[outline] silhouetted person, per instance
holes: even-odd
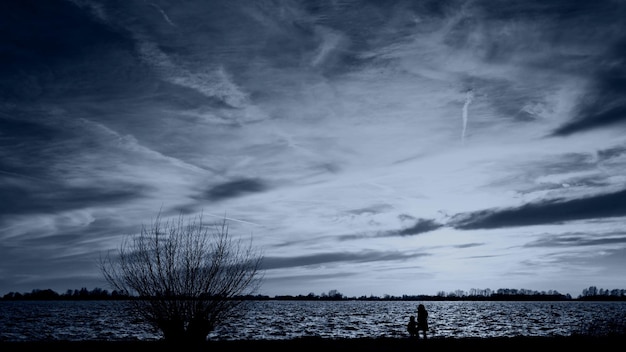
[[[428,313],[423,304],[419,304],[418,306],[417,313],[417,331],[416,335],[419,339],[419,331],[422,331],[424,339],[427,339],[427,331],[429,330],[428,321]]]
[[[417,327],[417,323],[415,319],[415,316],[410,316],[409,322],[407,324],[407,330],[409,334],[410,337],[413,338],[417,337],[418,331]]]

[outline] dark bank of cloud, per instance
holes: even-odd
[[[269,189],[268,183],[258,179],[249,179],[244,178],[230,181],[212,187],[206,194],[207,198],[214,201],[218,201],[231,198],[239,197],[247,194],[263,192]]]
[[[450,223],[454,228],[466,230],[475,229],[486,229],[561,223],[567,221],[626,216],[626,189],[616,192],[569,200],[558,199],[552,200],[544,200],[539,202],[526,204],[517,208],[501,209],[492,209],[454,215]]]
[[[333,263],[360,263],[384,261],[399,261],[428,255],[421,253],[408,253],[396,251],[363,251],[358,253],[346,252],[332,252],[301,256],[283,257],[275,257],[269,256],[263,258],[263,269],[271,269],[288,268],[304,266],[312,266]]]

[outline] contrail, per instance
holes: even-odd
[[[165,20],[167,22],[172,26],[176,27],[176,25],[171,21],[169,17],[166,13],[161,7],[154,3],[150,3],[151,7],[152,6],[159,11]]]
[[[256,223],[248,221],[238,219],[224,216],[221,216],[204,212],[202,212],[202,215],[206,215],[212,217],[219,218],[231,221],[249,224],[261,227],[265,227],[263,225]]]
[[[473,90],[469,89],[466,94],[466,97],[464,105],[462,111],[463,124],[462,135],[462,140],[463,144],[465,142],[465,138],[467,126],[468,118],[468,108],[474,97]]]

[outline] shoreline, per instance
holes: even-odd
[[[157,341],[117,340],[113,341],[103,340],[69,341],[60,340],[40,341],[0,341],[0,350],[8,352],[16,351],[20,352],[27,351],[61,350],[66,352],[95,350],[102,351],[108,350],[117,352],[146,350],[151,351],[172,351],[177,349],[184,348],[181,352],[196,351],[228,351],[250,349],[268,349],[274,352],[299,350],[340,351],[358,350],[362,352],[389,351],[405,351],[412,348],[445,350],[452,349],[468,350],[479,349],[483,351],[496,351],[538,348],[560,350],[567,348],[577,349],[584,348],[613,348],[616,342],[622,344],[626,342],[626,336],[604,336],[600,337],[582,336],[529,337],[521,336],[517,337],[471,338],[432,338],[425,340],[421,339],[417,340],[406,337],[402,338],[343,338],[339,339],[314,337],[306,337],[293,339],[237,340],[208,341],[202,344],[192,345],[171,344],[161,340]]]

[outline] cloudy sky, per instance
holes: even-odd
[[[260,293],[268,295],[322,293],[335,289],[347,296],[425,294],[458,290],[511,288],[579,294],[587,287],[626,288],[626,3],[621,1],[513,0],[386,1],[22,0],[1,2],[0,20],[0,294],[50,288],[61,293],[74,288],[108,288],[97,267],[98,257],[153,220],[160,208],[164,216],[203,214],[208,224],[227,218],[233,235],[250,237],[264,251],[265,278]]]

